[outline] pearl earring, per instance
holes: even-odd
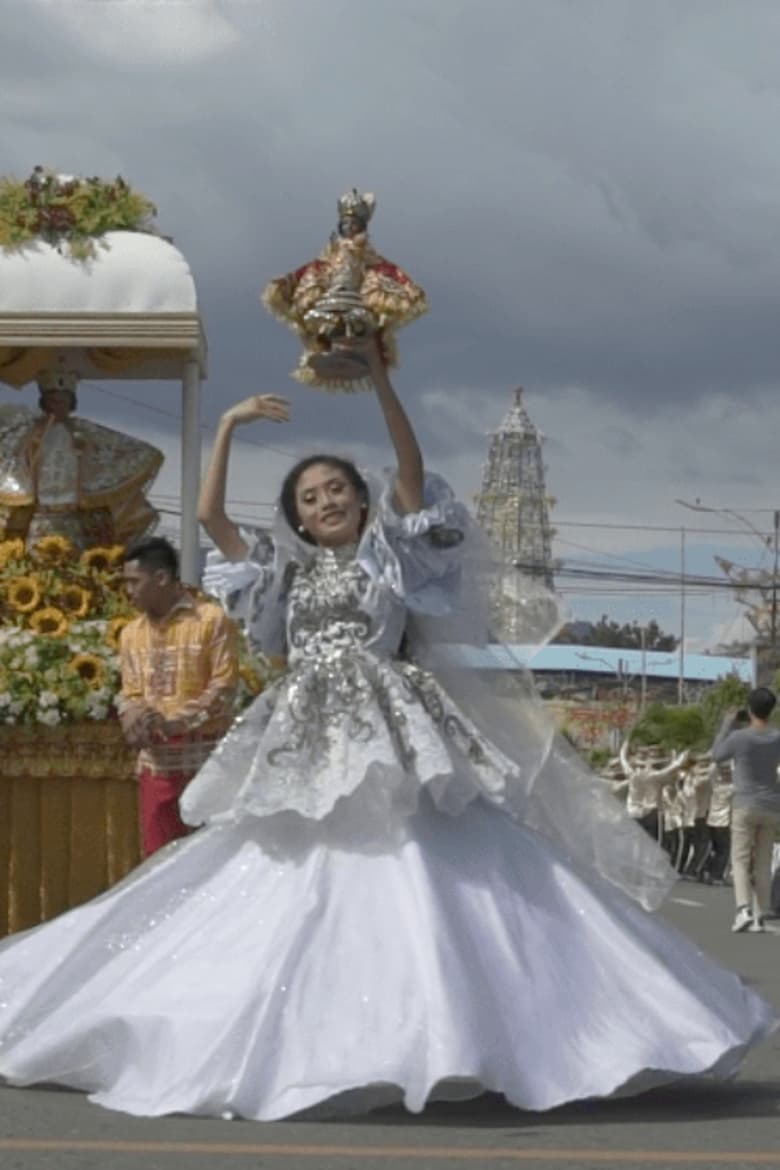
[[[299,534],[304,535],[306,530],[303,524],[299,524],[298,529]]]

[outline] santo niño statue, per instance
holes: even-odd
[[[426,312],[428,306],[424,291],[402,269],[373,250],[367,229],[376,204],[374,195],[353,189],[338,201],[338,227],[320,256],[285,276],[269,282],[261,298],[266,307],[300,336],[305,351],[293,375],[298,381],[331,389],[355,389],[370,385],[367,362],[360,355],[359,344],[376,332],[386,365],[397,365],[394,331]]]
[[[74,416],[77,404],[78,376],[70,370],[42,370],[37,379],[40,394],[38,414],[20,406],[0,406],[0,539],[22,537],[30,545],[43,536],[55,534],[66,536],[79,548],[128,543],[151,529],[159,517],[145,496],[163,461],[162,453],[147,443],[92,422]]]

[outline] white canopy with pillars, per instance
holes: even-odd
[[[200,386],[206,374],[206,345],[193,276],[184,256],[170,243],[157,236],[140,232],[111,232],[96,241],[96,257],[77,261],[41,240],[16,251],[0,252],[0,381],[17,389],[34,380],[39,371],[65,353],[80,377],[180,381],[182,402],[181,460],[181,563],[183,580],[195,583],[198,573],[198,524],[196,511],[200,472]]]

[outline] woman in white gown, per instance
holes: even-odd
[[[304,462],[287,477],[275,528],[253,536],[238,529],[223,512],[232,427],[253,418],[285,419],[286,405],[273,396],[251,398],[224,415],[203,493],[202,518],[222,552],[211,556],[206,581],[268,651],[286,650],[289,668],[243,715],[181,798],[184,819],[203,828],[168,847],[99,898],[0,947],[0,1076],[15,1085],[47,1082],[83,1089],[105,1106],[142,1116],[174,1112],[276,1120],[315,1106],[346,1112],[400,1099],[414,1112],[435,1096],[468,1097],[490,1089],[522,1108],[544,1110],[573,1099],[632,1092],[690,1075],[730,1076],[748,1048],[774,1028],[774,1012],[762,999],[644,908],[658,903],[675,879],[661,852],[550,730],[533,697],[508,704],[469,685],[470,673],[439,664],[434,671],[398,653],[405,634],[422,659],[453,617],[461,640],[474,640],[475,529],[442,480],[425,476],[414,435],[374,350],[371,372],[399,465],[378,496],[352,466],[327,456]]]

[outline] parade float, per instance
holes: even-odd
[[[123,742],[113,703],[119,687],[117,640],[131,613],[119,587],[122,546],[78,551],[65,536],[43,536],[29,551],[19,537],[0,542],[0,863],[6,884],[0,912],[0,929],[11,932],[29,926],[89,897],[122,877],[139,859],[133,755]]]
[[[120,686],[118,647],[122,629],[134,615],[121,586],[122,545],[79,549],[65,537],[51,534],[28,546],[18,537],[0,543],[0,864],[8,884],[0,909],[0,933],[22,929],[89,898],[120,879],[140,860],[133,751],[125,744],[116,714],[116,702]],[[244,648],[237,706],[242,706],[261,689],[274,665],[257,660]]]
[[[121,736],[114,703],[118,687],[117,638],[131,613],[120,586],[121,560],[126,540],[151,527],[155,516],[142,497],[157,470],[149,445],[70,416],[57,428],[7,401],[0,409],[0,459],[5,472],[0,495],[0,934],[26,928],[104,890],[140,861],[133,759]],[[122,180],[81,179],[36,168],[27,180],[0,179],[0,382],[13,391],[37,381],[42,393],[74,391],[79,379],[175,380],[181,384],[181,559],[183,580],[196,584],[198,573],[197,497],[200,465],[200,382],[205,373],[205,342],[192,274],[182,254],[155,230],[153,204]],[[261,683],[248,665],[243,674],[250,690]]]

